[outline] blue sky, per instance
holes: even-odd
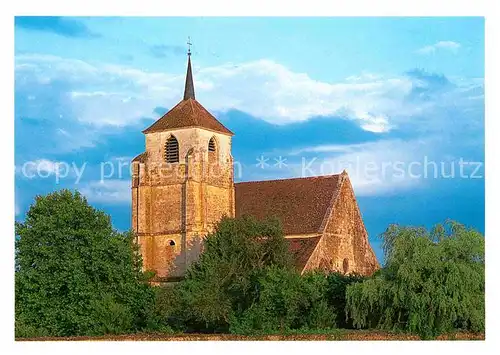
[[[130,176],[126,168],[118,175],[119,162],[127,162],[144,149],[143,130],[181,99],[185,72],[187,35],[193,39],[193,66],[197,99],[234,132],[233,157],[242,166],[239,181],[339,173],[344,167],[349,172],[370,238],[378,257],[382,259],[378,236],[391,223],[430,226],[451,217],[484,233],[484,20],[479,18],[193,18],[17,17],[15,23],[15,119],[16,219],[21,219],[35,196],[65,187],[82,191],[92,204],[110,213],[115,227],[123,231],[130,226]],[[65,171],[55,172],[57,162],[66,162],[71,168],[66,177]],[[114,175],[100,184],[101,168],[108,175],[113,165]],[[255,165],[261,156],[268,160],[264,168]],[[278,167],[275,160],[282,156],[287,166]],[[77,184],[78,173],[72,166],[83,171]],[[366,170],[369,165],[373,166],[370,175]]]

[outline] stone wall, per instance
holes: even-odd
[[[344,175],[344,179],[341,183],[339,192],[329,218],[325,226],[325,230],[322,238],[306,266],[307,271],[308,270],[317,268],[345,273],[356,273],[364,275],[369,275],[379,268],[378,262],[368,240],[368,236],[359,210],[351,184],[347,175]]]
[[[173,234],[169,235],[142,235],[137,238],[140,246],[141,254],[143,258],[143,265],[145,270],[155,270],[158,278],[171,277],[177,277],[182,276],[185,268],[185,259],[182,252],[183,247],[181,234]]]
[[[226,161],[231,155],[231,136],[224,134],[200,128],[186,128],[169,131],[150,133],[146,134],[146,149],[150,162],[164,162],[164,149],[166,141],[171,135],[175,136],[179,144],[179,155],[181,160],[186,157],[188,152],[192,147],[200,151],[204,151],[204,160],[208,160],[208,145],[209,141],[213,136],[216,139],[217,151],[220,161]]]

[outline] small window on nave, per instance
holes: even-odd
[[[168,139],[165,145],[165,158],[168,163],[175,163],[179,162],[179,147],[177,139],[172,135]]]
[[[212,137],[209,142],[208,147],[208,151],[211,152],[215,152],[216,150],[216,142],[214,137]]]
[[[343,268],[344,274],[347,274],[349,270],[349,261],[346,257],[343,261]]]

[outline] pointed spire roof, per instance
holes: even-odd
[[[183,100],[181,101],[169,111],[149,127],[142,132],[149,133],[191,127],[198,127],[225,134],[232,135],[234,134],[220,122],[197,101],[196,102],[195,96],[190,56],[192,55],[189,49],[188,54],[188,62],[184,94]]]
[[[188,55],[188,62],[186,78],[185,85],[184,96],[183,100],[191,99],[195,100],[195,95],[193,79],[192,72],[191,63],[191,59],[190,61],[191,54],[189,50]]]

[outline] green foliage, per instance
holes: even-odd
[[[348,317],[345,311],[346,305],[346,291],[348,286],[357,283],[361,282],[366,279],[366,277],[354,274],[347,275],[337,272],[327,274],[327,278],[326,298],[330,306],[335,310],[336,315],[336,323],[339,328],[353,328],[352,319]]]
[[[236,219],[226,218],[222,219],[214,232],[206,237],[204,244],[204,251],[197,262],[189,269],[186,279],[173,290],[174,297],[177,301],[175,305],[171,305],[171,313],[169,317],[176,326],[183,325],[185,330],[210,331],[227,331],[230,320],[235,318],[251,306],[256,296],[256,280],[262,276],[268,266],[274,265],[278,267],[291,268],[291,260],[280,224],[277,220],[271,220],[260,222],[250,216]]]
[[[484,276],[484,236],[455,222],[436,226],[431,232],[421,228],[390,226],[382,236],[386,266],[370,277],[335,273],[311,272],[301,276],[293,267],[287,244],[277,219],[260,222],[250,217],[224,218],[205,240],[203,253],[188,271],[185,281],[163,288],[152,287],[147,284],[148,277],[141,270],[142,263],[132,232],[120,233],[114,230],[107,215],[91,207],[80,194],[63,190],[36,199],[23,223],[16,223],[16,310],[15,329],[16,337],[91,335],[144,331],[153,332],[229,332],[241,334],[309,334],[323,333],[340,334],[336,328],[375,328],[415,333],[427,338],[457,330],[484,331]]]
[[[109,217],[104,213],[89,206],[86,200],[77,192],[63,190],[44,196],[38,196],[28,212],[24,223],[16,223],[16,271],[15,280],[16,302],[16,328],[20,329],[19,334],[28,334],[30,329],[43,329],[43,333],[59,336],[130,332],[146,326],[148,310],[153,302],[154,295],[151,287],[144,282],[141,270],[141,260],[132,233],[119,233],[112,228]]]
[[[256,280],[257,293],[254,303],[238,317],[232,318],[230,332],[244,334],[284,332],[296,329],[327,329],[335,327],[335,310],[330,306],[326,296],[328,284],[326,276],[321,273],[312,273],[302,276],[293,270],[272,266]]]
[[[173,327],[175,319],[171,319],[171,314],[181,314],[181,309],[176,308],[180,304],[179,301],[173,293],[174,289],[171,285],[164,287],[154,287],[155,295],[155,301],[148,310],[147,319],[146,331],[151,332],[173,333]],[[182,328],[182,324],[177,324],[176,328],[178,329]]]
[[[456,329],[476,331],[484,331],[485,296],[484,251],[484,237],[479,233],[449,220],[445,225],[439,225],[429,232],[423,228],[403,227],[391,225],[383,235],[386,266],[369,280],[348,286],[347,293],[347,311],[357,327],[375,327],[388,330],[401,330],[419,334],[425,338],[431,337]]]
[[[46,337],[50,335],[50,333],[45,329],[27,324],[21,319],[16,314],[15,325],[15,337],[24,338]]]

